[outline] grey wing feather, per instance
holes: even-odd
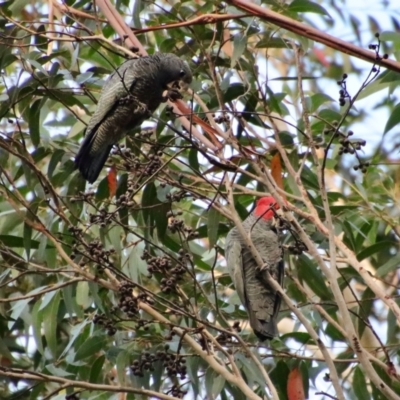
[[[86,132],[85,138],[75,159],[75,164],[85,179],[92,183],[97,179],[106,161],[114,143],[124,134],[124,130],[118,127],[118,113],[122,114],[121,118],[124,122],[128,119],[126,114],[133,114],[128,107],[120,106],[118,101],[129,94],[135,84],[136,80],[135,74],[136,58],[125,62],[108,78],[102,90],[95,112],[89,122]],[[111,114],[115,115],[111,119]]]
[[[136,80],[135,73],[135,66],[137,59],[132,59],[125,62],[109,76],[103,87],[95,112],[89,122],[86,132],[88,134],[98,126],[115,106],[120,98],[124,96],[124,93],[129,94]]]
[[[228,271],[239,297],[243,305],[246,305],[244,294],[244,279],[243,275],[242,254],[242,248],[241,244],[238,240],[234,240],[230,232],[226,239],[225,256],[227,263]]]
[[[242,242],[239,238],[239,234],[235,228],[228,234],[226,242],[225,255],[229,272],[238,294],[249,315],[250,324],[256,334],[261,340],[270,339],[277,335],[277,331],[276,320],[280,309],[281,299],[279,295],[269,284],[265,276],[266,272],[259,271],[257,264],[252,255],[250,250]],[[282,256],[282,250],[279,244],[277,235],[271,231],[263,231],[251,236],[254,244],[258,248],[263,259],[269,266],[268,271],[282,286],[283,281],[284,267]]]

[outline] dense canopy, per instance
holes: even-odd
[[[211,1],[47,0],[12,0],[0,4],[0,397],[7,399],[287,399],[396,399],[400,398],[399,355],[399,224],[400,62],[400,20],[395,0],[355,10],[349,1],[263,1],[261,6],[250,0]],[[107,77],[127,59],[157,52],[173,53],[188,63],[194,79],[183,99],[162,103],[153,116],[115,145],[97,181],[89,185],[74,167],[74,160]],[[284,214],[285,279],[282,286],[275,282],[283,300],[278,318],[279,337],[261,343],[254,334],[227,270],[223,251],[227,232],[246,218],[257,199],[269,193],[276,198]]]

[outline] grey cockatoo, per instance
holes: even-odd
[[[107,159],[113,145],[125,136],[129,131],[138,126],[155,111],[162,101],[167,101],[164,92],[169,89],[176,95],[178,90],[185,90],[192,81],[192,74],[188,65],[176,55],[168,53],[159,53],[153,55],[127,60],[110,75],[103,88],[95,112],[90,120],[86,130],[86,136],[75,159],[75,164],[85,179],[92,183],[96,180]]]
[[[230,275],[240,299],[249,314],[250,325],[260,340],[271,339],[278,334],[276,320],[279,312],[281,301],[280,295],[268,284],[266,277],[266,269],[260,270],[256,262],[238,229],[234,227],[227,235],[225,249],[225,256]],[[263,260],[265,267],[274,279],[282,285],[284,275],[283,252],[278,232],[274,229],[274,215],[279,206],[272,196],[262,198],[258,201],[254,210],[243,223],[243,227],[247,234],[251,231],[251,239]]]

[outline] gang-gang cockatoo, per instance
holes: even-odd
[[[273,196],[268,196],[259,199],[253,212],[242,223],[247,236],[250,231],[250,238],[261,257],[264,264],[261,270],[258,265],[239,230],[235,227],[227,234],[225,249],[225,256],[229,272],[239,297],[249,315],[250,324],[255,333],[260,340],[271,339],[277,335],[277,319],[281,302],[281,296],[271,287],[266,278],[266,270],[282,286],[284,274],[283,250],[280,241],[279,232],[275,229],[277,219],[274,218],[276,211],[280,208]]]
[[[163,93],[167,90],[171,90],[175,92],[185,90],[192,81],[192,74],[187,63],[174,54],[168,53],[158,53],[153,55],[127,60],[110,75],[103,88],[96,109],[87,126],[85,138],[75,159],[75,165],[86,180],[92,183],[97,179],[104,165],[113,146],[131,130],[140,125],[145,119],[149,118],[162,102],[167,100]]]

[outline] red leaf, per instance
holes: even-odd
[[[283,190],[284,188],[283,180],[282,175],[282,168],[281,161],[279,153],[277,153],[272,157],[271,164],[271,174],[275,181],[278,187]],[[286,199],[284,195],[282,193],[282,197]]]
[[[314,53],[319,62],[325,67],[329,67],[330,65],[330,63],[326,56],[325,51],[320,49],[316,47],[314,47],[313,50]]]
[[[296,367],[289,374],[287,384],[287,390],[288,400],[305,400],[305,395],[304,391],[302,378],[300,370]]]
[[[117,174],[115,166],[113,165],[110,169],[108,173],[107,178],[108,185],[110,198],[114,197],[116,193],[117,185]]]

